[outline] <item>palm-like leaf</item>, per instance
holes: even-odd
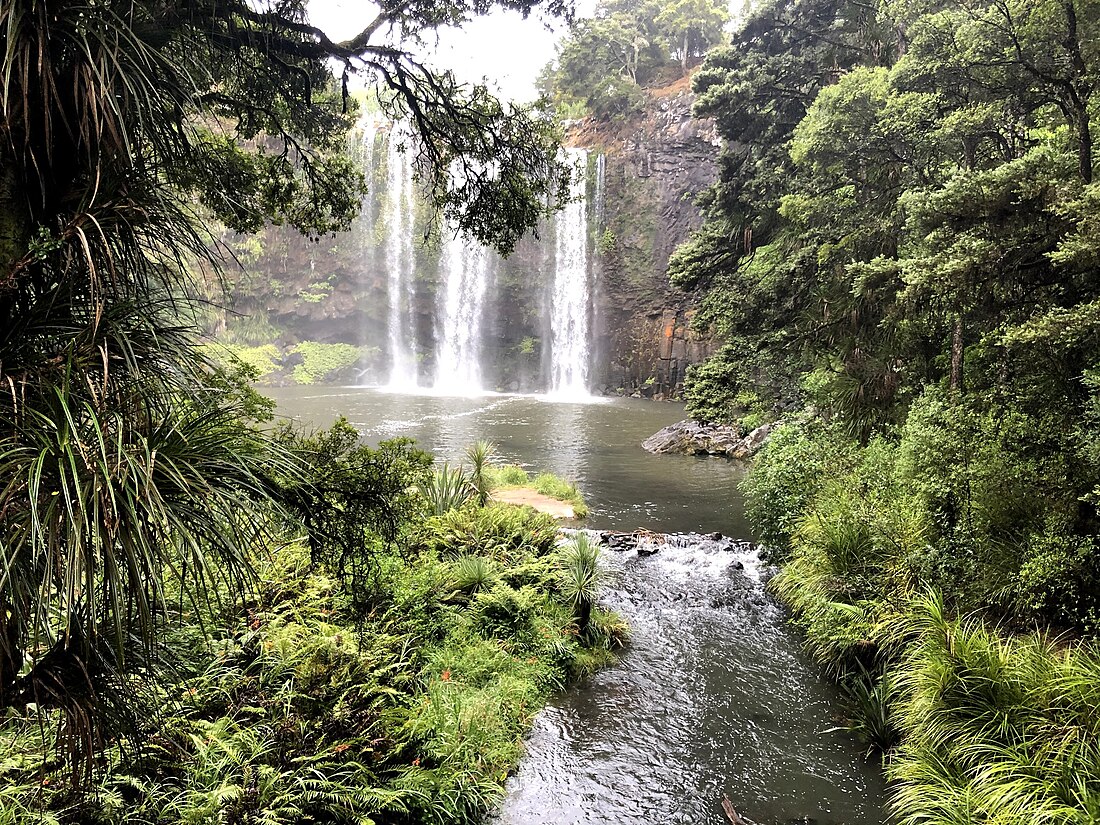
[[[602,577],[598,561],[599,552],[597,547],[590,541],[586,533],[578,532],[563,552],[560,573],[562,594],[566,601],[574,608],[580,634],[586,634],[591,618],[591,613],[599,594]]]

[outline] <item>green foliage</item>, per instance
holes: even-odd
[[[598,548],[590,542],[587,533],[577,532],[567,546],[562,558],[560,569],[561,592],[564,599],[573,607],[579,633],[583,639],[589,633],[592,611],[597,598],[602,577],[598,562],[599,554]]]
[[[278,348],[273,344],[266,344],[258,346],[227,345],[209,345],[212,357],[220,363],[231,364],[235,361],[247,365],[254,373],[254,381],[261,382],[267,377],[279,370],[282,356]]]
[[[647,0],[637,3],[606,0],[597,5],[595,15],[578,21],[560,47],[556,62],[544,70],[539,84],[563,113],[575,114],[580,103],[593,115],[604,122],[624,121],[639,113],[646,103],[645,89],[660,85],[678,74],[685,74],[692,62],[721,40],[723,28],[729,17],[728,6],[720,0]]]
[[[571,504],[576,518],[584,518],[588,513],[587,507],[575,484],[553,474],[543,472],[534,478],[533,487],[539,493]]]
[[[522,486],[527,484],[529,480],[528,472],[520,466],[512,464],[488,468],[489,475],[491,480],[492,487]]]
[[[467,555],[482,555],[501,561],[513,561],[525,556],[545,556],[551,552],[556,542],[557,526],[552,517],[524,508],[501,504],[490,504],[484,508],[464,507],[452,509],[428,519],[418,533],[418,546],[440,557],[455,557]]]
[[[427,504],[429,512],[437,516],[441,516],[464,505],[474,497],[474,493],[470,478],[462,467],[451,468],[446,464],[429,475],[419,486],[420,493]]]
[[[474,500],[480,506],[484,506],[488,503],[493,486],[493,476],[489,471],[490,466],[489,462],[496,456],[496,448],[493,443],[485,440],[479,440],[466,449],[466,457],[470,464],[469,478]]]
[[[0,820],[15,825],[76,820],[111,824],[136,821],[175,822],[479,822],[501,797],[504,780],[522,754],[522,739],[541,704],[573,676],[610,660],[609,648],[622,640],[622,621],[597,610],[589,643],[577,636],[570,605],[556,594],[557,581],[550,568],[516,587],[504,583],[540,560],[542,520],[513,507],[510,512],[530,519],[534,534],[519,542],[511,562],[470,555],[449,563],[429,555],[385,555],[372,612],[363,617],[354,606],[354,586],[313,560],[305,545],[285,545],[262,562],[255,595],[216,615],[223,625],[215,640],[205,636],[194,613],[171,634],[171,653],[181,663],[176,680],[163,684],[158,707],[135,739],[105,753],[93,794],[76,798],[65,786],[65,769],[41,753],[38,710],[0,724]],[[463,576],[473,599],[456,601],[448,584]],[[557,550],[549,548],[551,565],[560,564]]]
[[[331,274],[326,280],[318,282],[311,283],[298,292],[298,299],[307,303],[322,303],[330,297],[332,293],[336,276]]]
[[[917,606],[914,624],[921,636],[907,662],[901,686],[905,699],[900,712],[906,739],[890,766],[890,776],[899,783],[891,804],[901,823],[911,824],[996,818],[997,822],[1086,821],[1096,816],[1100,797],[1100,727],[1096,711],[1100,658],[1089,648],[1059,646],[1036,634],[1007,640],[977,624],[950,619],[938,599],[927,599]]]
[[[299,384],[312,384],[334,379],[343,374],[359,363],[362,356],[361,348],[351,344],[339,343],[328,344],[310,341],[298,343],[290,352],[301,357],[301,363],[294,367],[292,374],[294,381]]]
[[[475,598],[471,606],[472,616],[472,625],[476,631],[489,638],[505,638],[530,631],[535,613],[534,592],[526,588],[517,590],[504,583],[499,583],[490,590],[479,593]]]
[[[697,321],[726,341],[726,350],[693,378],[692,403],[702,416],[726,416],[739,392],[811,404],[799,424],[780,427],[745,481],[749,513],[774,558],[786,563],[771,585],[792,608],[814,654],[848,689],[856,728],[884,747],[901,740],[889,762],[899,822],[1088,822],[1100,815],[1095,680],[1100,521],[1096,512],[1100,459],[1095,371],[1100,361],[1094,144],[1100,54],[1094,47],[1100,21],[1094,2],[1034,0],[939,4],[775,0],[754,8],[729,48],[714,51],[696,77],[697,113],[713,117],[726,144],[719,181],[703,199],[707,220],[669,264],[679,286],[708,288]]]
[[[770,561],[781,562],[789,558],[798,526],[832,471],[837,472],[850,461],[851,445],[839,434],[817,422],[809,421],[804,423],[794,422],[781,425],[775,429],[761,452],[756,456],[750,471],[741,482],[741,489],[745,496],[747,515],[764,548],[765,555]]]
[[[499,580],[499,573],[492,559],[484,556],[474,555],[468,555],[457,558],[452,567],[452,575],[448,585],[457,591],[470,595],[474,595],[481,591],[489,588]]]
[[[429,477],[431,458],[403,438],[382,442],[376,451],[364,445],[354,427],[342,416],[327,430],[302,436],[287,428],[280,433],[280,440],[297,461],[291,472],[282,478],[278,498],[297,515],[306,531],[311,558],[345,582],[358,615],[363,615],[371,606],[378,557],[392,548],[406,526],[421,514],[421,500],[413,491]]]

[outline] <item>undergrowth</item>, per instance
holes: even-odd
[[[165,659],[176,663],[176,677],[158,682],[155,706],[142,737],[104,749],[89,793],[77,793],[64,766],[42,751],[52,721],[30,709],[0,726],[0,825],[61,822],[126,823],[466,823],[478,822],[499,797],[522,752],[522,737],[547,698],[575,678],[608,663],[627,632],[620,619],[598,608],[578,613],[575,594],[563,591],[571,550],[560,547],[554,520],[525,508],[468,504],[410,526],[395,551],[377,558],[370,599],[351,597],[342,581],[311,560],[306,544],[295,541],[261,559],[258,583],[248,599],[223,605],[223,612],[200,616],[184,610]]]
[[[850,726],[882,757],[892,785],[891,810],[903,825],[1074,823],[1100,822],[1100,655],[1095,636],[1095,596],[1072,566],[1035,562],[1077,545],[1057,511],[1074,506],[1049,494],[1051,464],[1009,462],[1016,436],[1009,422],[957,415],[946,425],[918,407],[898,441],[874,439],[862,446],[845,442],[824,426],[790,427],[758,458],[749,478],[750,508],[773,541],[772,554],[785,563],[770,586],[792,609],[812,654],[842,687],[849,701]]]

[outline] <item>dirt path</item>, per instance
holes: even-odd
[[[499,502],[517,505],[528,505],[540,512],[547,514],[557,519],[571,519],[575,517],[573,508],[570,503],[561,501],[542,494],[529,487],[516,488],[497,490],[492,493],[492,499]]]

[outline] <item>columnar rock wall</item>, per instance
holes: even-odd
[[[601,269],[601,289],[598,299],[598,343],[604,391],[655,397],[674,397],[679,394],[687,366],[708,357],[712,345],[689,328],[694,309],[688,295],[668,285],[667,266],[671,253],[702,220],[694,201],[716,178],[717,137],[711,122],[691,119],[692,96],[683,82],[678,89],[655,93],[648,111],[635,122],[620,126],[581,124],[573,131],[573,139],[605,154],[605,213],[602,231],[596,239]]]

